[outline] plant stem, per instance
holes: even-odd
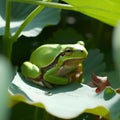
[[[10,2],[7,0],[6,3],[6,23],[5,27],[6,25],[5,30],[5,37],[8,37],[9,39],[10,35],[10,23],[11,9],[11,2]]]
[[[6,37],[5,35],[2,40],[3,40],[3,52],[6,57],[10,60],[11,60],[11,56],[13,43],[11,39]]]
[[[16,41],[23,30],[31,21],[32,19],[44,9],[44,6],[40,5],[38,7],[29,14],[22,24],[18,29],[14,36],[13,35],[12,39],[14,42]],[[48,1],[49,0],[47,0],[47,1]]]
[[[56,8],[68,10],[73,10],[73,6],[71,5],[58,3],[52,2],[48,2],[36,0],[37,1],[31,0],[22,0],[24,1],[18,0],[11,0],[9,1],[19,2],[31,4],[40,5],[44,5],[44,6]]]
[[[35,114],[34,114],[34,117],[33,120],[39,120],[39,117],[41,120],[56,120],[55,117],[49,114],[44,108],[41,113],[39,111],[40,109],[38,107],[35,107]],[[41,118],[40,117],[41,117]]]
[[[35,111],[34,118],[33,120],[38,120],[38,118],[39,108],[37,107],[35,107]]]
[[[45,110],[44,111],[44,112],[42,120],[55,120],[55,117],[51,115]]]
[[[10,59],[11,57],[12,48],[12,44],[13,44],[10,38],[11,35],[10,30],[10,23],[11,9],[11,2],[8,0],[6,0],[6,22],[5,29],[5,33],[2,40],[3,40],[3,51],[6,56]]]

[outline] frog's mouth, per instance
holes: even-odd
[[[77,61],[82,62],[87,58],[70,58],[68,59],[64,60],[66,61]]]

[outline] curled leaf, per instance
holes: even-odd
[[[120,88],[118,88],[114,90],[116,91],[116,92],[120,94]]]
[[[82,13],[89,16],[101,21],[113,26],[116,26],[119,20],[120,20],[120,16],[119,12],[120,12],[119,10],[120,4],[119,0],[104,0],[95,2],[95,0],[63,0],[63,1],[68,3],[68,4],[72,5],[74,10]]]
[[[107,87],[105,86],[110,86],[110,84],[108,80],[108,77],[106,76],[102,77],[100,76],[96,76],[93,72],[91,77],[92,79],[92,86],[94,87],[98,87],[96,89],[96,93],[98,93],[105,89]]]

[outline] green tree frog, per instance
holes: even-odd
[[[25,61],[21,66],[21,71],[24,76],[35,83],[50,88],[54,86],[52,85],[65,85],[70,83],[74,81],[78,81],[81,82],[82,78],[83,71],[82,68],[82,64],[83,60],[87,57],[88,53],[86,49],[83,41],[79,41],[75,44],[46,44],[39,47],[35,50],[33,52],[30,57],[30,59],[29,61]]]

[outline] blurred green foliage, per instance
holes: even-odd
[[[43,44],[52,43],[63,43],[67,44],[68,42],[71,43],[75,43],[79,40],[83,40],[86,44],[86,48],[89,50],[97,48],[104,54],[104,60],[106,64],[106,70],[109,71],[113,70],[114,68],[112,52],[112,35],[113,27],[110,26],[97,20],[84,15],[78,12],[62,10],[60,22],[57,25],[53,26],[46,26],[40,34],[36,37],[30,37],[30,38],[22,36],[18,39],[18,41],[14,43],[12,50],[12,56],[11,61],[12,59],[12,64],[16,66],[20,66],[21,65],[23,61],[28,60],[31,53],[34,49]],[[28,105],[24,103],[20,103],[15,105],[15,106],[11,108],[11,115],[10,120],[31,120],[35,119],[35,111],[36,107]],[[73,120],[96,120],[97,116],[90,114],[85,113],[78,117]],[[45,120],[44,115],[46,115],[46,111],[40,108],[38,108],[38,118],[43,119]],[[0,54],[2,50],[2,42],[0,37]],[[53,119],[50,114],[49,116],[52,120]],[[53,118],[57,120],[61,120],[58,118]],[[40,116],[42,113],[43,115],[44,116]]]
[[[34,49],[43,44],[52,43],[63,43],[67,44],[68,42],[71,43],[75,43],[79,40],[81,40],[85,41],[86,47],[89,50],[97,48],[104,54],[104,62],[105,60],[107,70],[109,70],[114,69],[112,53],[112,48],[111,39],[113,27],[112,27],[101,22],[92,18],[86,16],[77,12],[67,11],[63,10],[61,14],[61,19],[58,25],[45,27],[42,32],[42,33],[37,36],[38,37],[33,37],[27,38],[23,36],[22,35],[16,43],[14,43],[12,54],[12,63],[19,66],[21,65],[23,61],[28,60],[31,53]],[[12,120],[33,120],[34,118],[35,111],[36,107],[31,106],[21,103],[18,104],[12,108],[11,119]],[[75,120],[88,120],[93,119],[91,120],[96,120],[97,116],[90,114],[85,113],[80,116],[74,119]],[[39,115],[41,111],[43,115],[47,113],[43,110],[44,109],[39,108],[38,113]],[[37,116],[42,120],[42,118],[44,116]],[[53,118],[55,119],[58,120],[56,119],[61,120],[58,118]],[[51,114],[49,117],[52,119]],[[21,111],[20,113],[18,112]],[[29,113],[29,117],[28,115]]]

